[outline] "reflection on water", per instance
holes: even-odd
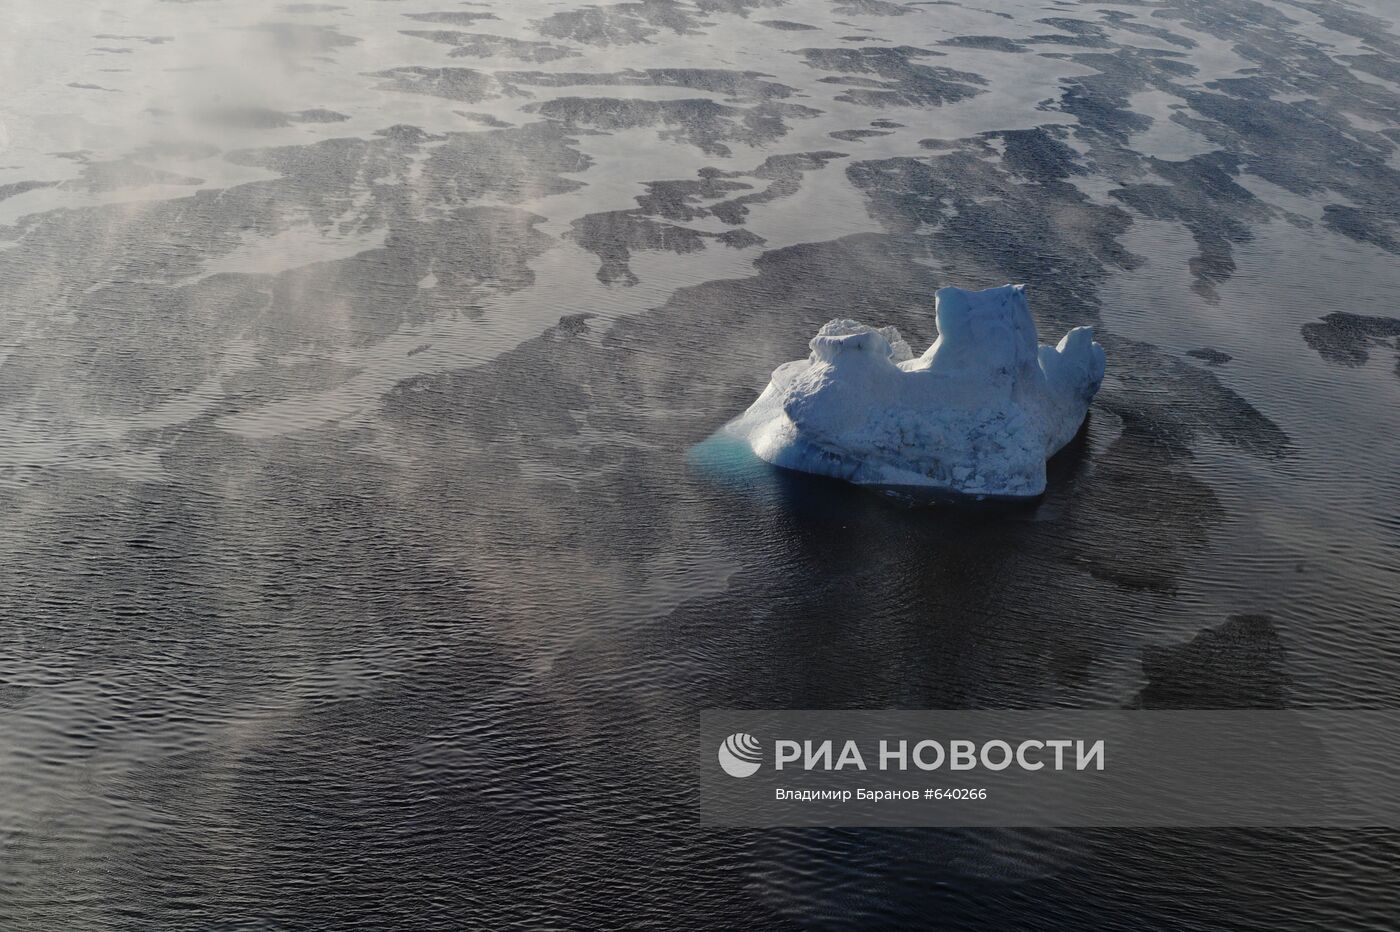
[[[1375,3],[1151,0],[1145,5],[759,0],[648,0],[613,4],[12,0],[0,67],[0,654],[0,924],[9,929],[673,925],[1093,927],[1388,925],[1399,853],[1393,833],[710,831],[695,823],[690,728],[705,707],[1389,706],[1397,700],[1396,254],[1400,252],[1400,38]],[[826,319],[851,316],[930,342],[936,288],[1028,282],[1043,333],[1092,322],[1109,353],[1109,374],[1080,439],[1053,463],[1046,496],[1014,507],[921,502],[771,469],[714,435]]]

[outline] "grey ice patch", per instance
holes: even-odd
[[[1400,253],[1400,218],[1396,210],[1365,209],[1344,205],[1333,204],[1324,206],[1323,223],[1328,229],[1357,241],[1368,243],[1390,253]]]
[[[832,10],[839,15],[860,15],[889,17],[906,15],[916,11],[909,6],[890,2],[886,0],[837,0]]]
[[[1196,41],[1188,37],[1182,36],[1168,29],[1143,23],[1136,19],[1134,15],[1125,11],[1113,10],[1105,10],[1101,12],[1103,20],[1111,24],[1114,28],[1158,39],[1185,49],[1192,49],[1198,47]]]
[[[1024,45],[1003,36],[987,35],[963,35],[944,40],[939,45],[961,48],[968,48],[1011,53],[1025,53],[1029,51]]]
[[[1212,366],[1222,365],[1232,361],[1233,357],[1229,354],[1213,348],[1205,347],[1186,351],[1186,356],[1202,360]]]
[[[94,194],[108,192],[124,188],[158,185],[195,186],[204,184],[203,179],[186,176],[142,164],[131,158],[106,161],[89,161],[84,158],[82,172],[78,178],[58,183],[57,187],[62,190],[79,190]]]
[[[514,125],[490,114],[477,112],[463,111],[452,111],[458,115],[483,125],[490,128],[509,128]]]
[[[519,95],[524,92],[504,86],[492,75],[468,68],[448,67],[435,68],[419,66],[405,66],[375,73],[371,76],[381,78],[380,89],[427,95],[469,103],[474,103],[507,95]]]
[[[840,153],[821,152],[771,157],[752,172],[724,172],[713,168],[702,169],[697,179],[655,181],[647,183],[647,194],[637,197],[638,209],[591,214],[573,222],[569,236],[602,260],[597,277],[606,284],[621,283],[631,285],[639,281],[628,265],[631,253],[643,250],[664,250],[682,254],[704,249],[709,239],[738,250],[764,244],[762,237],[740,228],[717,234],[677,225],[710,216],[735,226],[743,221],[751,204],[768,202],[793,195],[800,187],[803,172],[820,168]],[[740,178],[751,178],[770,182],[764,190],[730,197],[737,192],[753,188]]]
[[[1187,644],[1144,649],[1141,666],[1149,681],[1134,700],[1133,707],[1148,709],[1171,709],[1284,708],[1290,682],[1282,640],[1271,619],[1261,615],[1235,615],[1217,627],[1201,631]]]
[[[1169,184],[1139,184],[1125,185],[1110,192],[1111,196],[1151,219],[1179,221],[1191,232],[1199,251],[1188,263],[1195,281],[1194,290],[1213,303],[1218,300],[1215,287],[1232,277],[1235,270],[1234,247],[1253,240],[1252,224],[1269,219],[1275,212],[1234,179],[1241,172],[1238,158],[1228,153],[1216,152],[1179,162],[1150,159],[1145,162]]]
[[[837,96],[838,100],[869,106],[937,106],[966,99],[981,93],[986,80],[976,74],[922,64],[914,59],[936,56],[942,53],[908,46],[825,49],[809,48],[800,52],[808,65],[816,69],[849,76],[822,78],[823,83],[845,84],[849,89]]]
[[[562,97],[529,106],[524,109],[575,127],[585,127],[606,131],[647,126],[661,126],[660,137],[691,143],[710,155],[727,156],[731,151],[725,143],[732,141],[758,146],[770,143],[788,133],[786,119],[815,117],[820,111],[798,105],[765,101],[748,108],[731,106],[706,99],[662,100]]]
[[[193,114],[193,118],[200,123],[240,129],[274,129],[302,123],[326,123],[343,122],[350,119],[347,115],[321,108],[314,108],[296,112],[284,112],[261,107],[224,107],[202,110]]]
[[[534,63],[544,63],[568,57],[577,57],[580,53],[571,48],[540,41],[532,41],[487,34],[479,34],[448,30],[403,30],[401,34],[453,46],[448,57],[471,57],[476,58],[509,57]]]
[[[438,11],[434,12],[412,13],[403,14],[408,18],[419,21],[457,26],[470,26],[480,20],[494,20],[498,19],[497,15],[488,12],[482,13],[467,11]]]
[[[1343,312],[1334,312],[1323,317],[1321,321],[1304,324],[1301,329],[1305,342],[1324,359],[1335,364],[1351,367],[1363,366],[1369,361],[1371,349],[1382,348],[1396,350],[1396,374],[1400,377],[1400,319],[1376,316],[1366,316]]]
[[[557,12],[534,23],[540,34],[551,38],[566,39],[597,46],[623,45],[645,42],[665,28],[678,35],[696,31],[699,21],[688,8],[670,0],[639,0],[632,2],[609,5],[587,6],[577,10]]]
[[[639,280],[628,265],[633,251],[666,251],[682,254],[703,250],[707,240],[715,240],[733,248],[745,248],[763,244],[763,238],[744,230],[732,230],[717,234],[650,219],[638,210],[591,214],[574,221],[569,236],[603,260],[596,277],[605,284],[636,284]]]
[[[30,180],[0,185],[0,201],[34,190],[55,187],[60,182],[54,181],[38,181]]]
[[[755,101],[785,99],[796,93],[796,89],[773,80],[771,75],[764,72],[701,68],[654,68],[639,70],[630,69],[604,73],[503,71],[494,76],[506,86],[524,85],[534,87],[609,86],[671,87],[703,91],[725,96],[734,101]]]
[[[1077,19],[1052,17],[1036,20],[1039,24],[1048,25],[1061,30],[1066,34],[1050,34],[1034,36],[1024,41],[1031,43],[1053,44],[1095,48],[1104,48],[1112,45],[1102,27],[1095,23]]]
[[[759,9],[768,9],[781,7],[787,4],[788,0],[695,0],[697,8],[704,14],[721,13],[736,15],[746,18],[750,12]]]
[[[872,129],[851,129],[847,130],[836,131],[828,133],[828,136],[843,141],[861,141],[870,138],[892,135],[889,131],[876,130]]]

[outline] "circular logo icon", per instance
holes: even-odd
[[[760,768],[761,746],[757,739],[746,733],[736,733],[727,737],[720,745],[717,756],[721,767],[730,777],[743,778],[751,776]]]

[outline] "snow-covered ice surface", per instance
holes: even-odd
[[[937,340],[917,359],[894,327],[876,328],[844,318],[826,323],[810,343],[810,357],[780,366],[757,401],[724,429],[744,439],[757,455],[774,465],[844,479],[862,485],[925,487],[977,497],[1034,497],[1046,489],[1045,461],[1074,438],[1104,377],[1105,355],[1089,327],[1074,328],[1054,347],[1039,345],[1023,284],[976,291],[947,286],[936,293]]]

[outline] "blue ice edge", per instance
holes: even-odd
[[[757,455],[745,439],[734,434],[727,424],[687,451],[686,462],[693,471],[710,484],[772,504],[789,503],[795,498],[806,500],[813,498],[870,501],[874,498],[905,507],[941,507],[973,511],[1006,511],[1035,510],[1045,498],[1045,493],[1032,496],[1010,496],[967,494],[944,488],[919,485],[901,485],[855,484],[839,478],[770,464]],[[1076,441],[1051,460],[1068,461],[1079,458],[1080,446]]]

